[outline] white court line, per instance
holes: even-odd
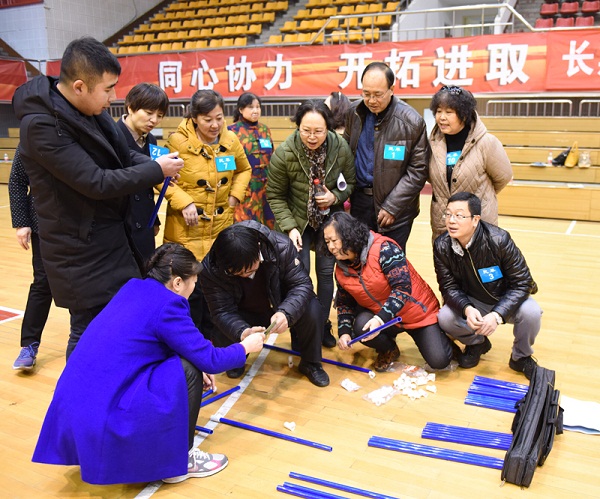
[[[217,418],[224,417],[229,411],[245,390],[253,379],[258,371],[261,367],[270,351],[269,349],[264,348],[255,360],[247,373],[239,384],[240,389],[232,393],[225,401],[216,414],[211,417]],[[135,498],[138,499],[145,499],[151,497],[165,483],[161,481],[157,481],[148,484]],[[202,434],[197,434],[194,439],[194,447],[198,447],[208,435]],[[205,427],[209,429],[214,430],[219,423],[210,419]],[[273,345],[279,334],[271,334],[265,343]]]
[[[570,235],[575,227],[577,222],[576,220],[572,220],[566,232],[567,235]]]

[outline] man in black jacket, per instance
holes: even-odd
[[[364,70],[361,77],[362,99],[353,103],[348,113],[344,136],[355,156],[356,176],[356,187],[351,197],[351,214],[366,224],[372,230],[383,234],[393,239],[406,251],[406,245],[414,220],[420,212],[419,197],[428,176],[430,149],[424,120],[417,111],[394,96],[395,74],[384,62],[372,62]]]
[[[266,326],[275,322],[271,332],[282,333],[291,327],[292,343],[301,355],[299,370],[316,386],[323,387],[329,385],[329,378],[321,365],[323,328],[322,309],[315,295],[310,277],[298,257],[297,251],[289,237],[266,227],[255,221],[244,221],[226,228],[218,235],[209,252],[202,261],[203,267],[199,277],[215,328],[212,338],[215,346],[223,347],[240,341],[250,334],[264,331]],[[228,376],[234,378],[243,376],[244,367],[226,372]]]
[[[538,304],[530,295],[537,292],[537,286],[531,275],[525,259],[508,232],[481,220],[481,202],[476,195],[466,192],[459,192],[450,197],[444,215],[447,231],[434,241],[434,265],[444,304],[438,315],[439,326],[448,334],[466,345],[465,351],[458,358],[459,365],[464,368],[471,368],[477,365],[481,356],[492,348],[489,338],[502,323],[514,324],[513,332],[514,340],[509,366],[517,372],[523,372],[529,380],[537,364],[531,356],[533,352],[532,346],[540,329],[542,312]]]
[[[130,153],[125,137],[106,110],[115,98],[115,89],[121,69],[117,58],[99,41],[88,37],[71,41],[63,55],[59,80],[41,75],[18,88],[13,98],[13,105],[20,122],[20,151],[24,167],[29,178],[39,225],[40,244],[45,268],[56,305],[70,310],[71,328],[67,349],[67,359],[87,326],[125,282],[140,275],[127,225],[128,195],[159,183],[167,176],[175,176],[184,163],[174,154],[166,155],[154,161],[136,152]]]

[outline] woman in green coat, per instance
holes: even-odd
[[[343,204],[353,191],[355,184],[355,174],[354,159],[349,146],[333,129],[333,119],[330,109],[320,100],[309,100],[300,106],[292,120],[299,127],[275,151],[271,158],[268,175],[267,198],[274,214],[276,229],[288,235],[298,250],[300,259],[310,273],[310,250],[315,248],[316,242],[322,239],[322,225],[331,213],[343,210]],[[334,292],[333,275],[335,260],[330,255],[315,254],[315,268],[317,280],[317,296],[323,308],[325,329],[323,345],[333,347],[337,343],[331,333],[329,314]],[[322,186],[322,192],[315,195],[315,182]]]

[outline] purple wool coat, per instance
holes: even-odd
[[[180,475],[187,473],[188,449],[188,392],[180,356],[185,358],[203,372],[216,373],[242,366],[245,362],[245,350],[239,342],[225,348],[215,348],[195,327],[190,316],[188,301],[152,278],[133,279],[126,283],[105,308],[89,325],[70,358],[57,384],[53,399],[48,410],[33,457],[34,462],[67,465],[80,465],[82,480],[94,484],[106,484],[147,482]]]

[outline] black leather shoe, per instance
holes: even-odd
[[[245,365],[241,367],[225,371],[228,378],[232,378],[233,379],[242,377],[244,373],[245,369]]]
[[[303,374],[308,378],[310,382],[319,387],[323,387],[328,386],[330,382],[329,378],[327,374],[322,367],[320,363],[312,363],[301,361],[299,365],[299,371]]]
[[[490,350],[492,346],[490,341],[488,337],[484,337],[484,341],[482,343],[473,345],[467,345],[465,349],[463,354],[458,358],[458,363],[460,367],[469,369],[474,367],[478,365],[480,358],[480,356],[486,353]]]
[[[327,348],[332,348],[336,346],[337,342],[335,338],[332,333],[332,324],[330,320],[327,320],[325,324],[323,340],[322,341],[322,345]]]

